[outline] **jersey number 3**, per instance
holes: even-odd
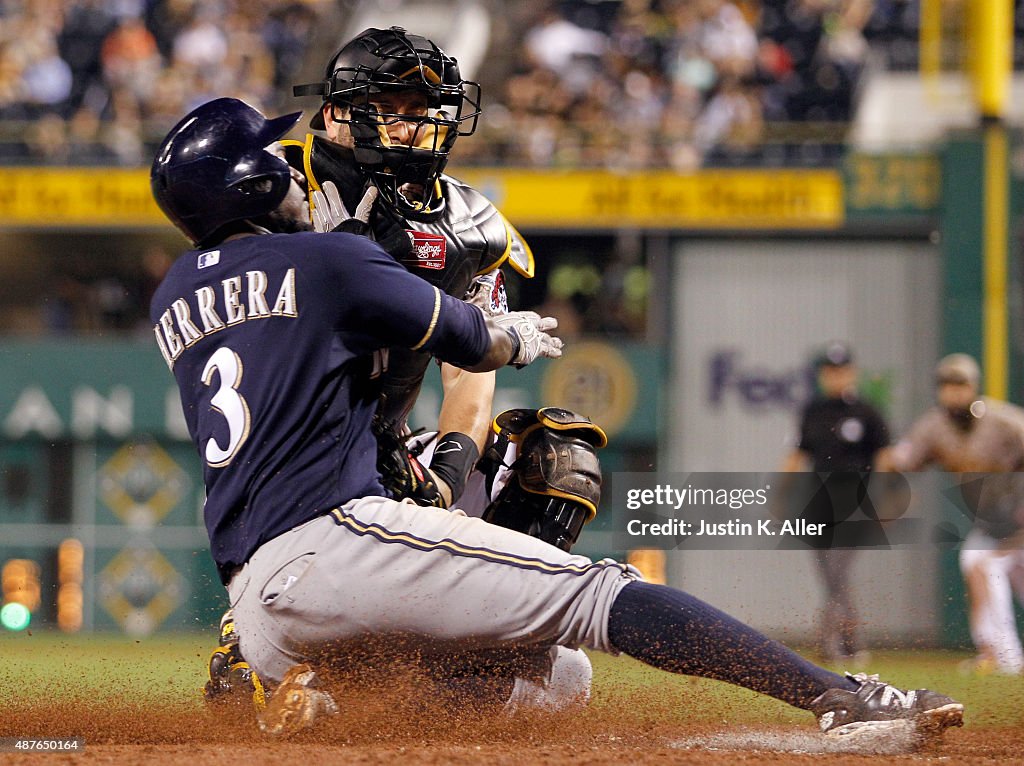
[[[208,439],[205,449],[206,462],[213,468],[224,467],[231,462],[249,435],[251,419],[248,405],[238,390],[243,374],[243,367],[240,357],[231,349],[225,346],[220,348],[211,355],[202,373],[202,383],[212,387],[214,371],[219,374],[219,386],[211,399],[211,406],[225,417],[228,424],[228,445],[223,449],[212,436]]]

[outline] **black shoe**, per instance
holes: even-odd
[[[850,674],[846,676],[860,685],[857,690],[829,689],[811,703],[811,710],[816,716],[824,734],[835,737],[858,736],[869,732],[890,731],[909,731],[919,736],[935,737],[951,726],[962,726],[963,705],[949,697],[929,690],[914,690],[904,691],[879,681],[877,675]]]
[[[214,703],[236,699],[240,692],[250,696],[258,712],[265,708],[267,700],[267,693],[261,680],[245,660],[239,648],[239,638],[234,626],[233,612],[229,608],[221,618],[219,645],[212,651],[208,665],[208,679],[204,688],[205,701]]]

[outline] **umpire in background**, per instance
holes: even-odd
[[[863,493],[863,475],[874,468],[880,451],[890,444],[889,430],[883,417],[873,406],[860,399],[857,388],[858,374],[851,349],[843,343],[833,342],[826,347],[816,360],[819,391],[805,407],[801,416],[797,446],[786,459],[784,470],[790,472],[811,470],[819,474],[829,474],[828,483],[831,490],[849,478],[851,493],[841,492],[839,496],[860,497]],[[859,648],[856,637],[857,620],[849,580],[857,548],[832,548],[827,546],[814,550],[815,560],[825,587],[826,599],[821,621],[821,650],[827,663],[851,662]],[[819,492],[804,513],[815,516],[807,520],[831,525],[841,521],[857,508],[835,508],[831,499],[838,495],[834,492]]]

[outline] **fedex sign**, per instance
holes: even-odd
[[[707,369],[708,403],[715,408],[723,407],[731,397],[745,407],[756,410],[777,409],[791,410],[808,400],[815,391],[816,379],[814,366],[806,365],[775,370],[757,365],[745,365],[742,361],[742,352],[732,349],[712,352]]]

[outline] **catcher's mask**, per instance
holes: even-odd
[[[602,477],[595,449],[606,446],[607,438],[602,429],[585,417],[561,408],[548,407],[537,410],[527,409],[510,410],[498,415],[492,426],[498,437],[493,448],[502,453],[509,442],[516,444],[518,456],[510,468],[514,474],[483,514],[483,520],[536,537],[568,552],[576,542],[585,524],[595,517],[600,499]]]
[[[480,111],[480,85],[462,79],[457,61],[429,40],[396,27],[385,30],[369,28],[341,48],[328,64],[323,82],[294,86],[294,96],[321,95],[332,120],[348,125],[354,141],[355,161],[377,186],[384,201],[403,217],[423,220],[437,217],[445,206],[438,183],[457,137],[474,133]],[[424,114],[405,114],[377,109],[384,94],[421,93],[427,98]],[[399,120],[415,124],[411,145],[394,144],[387,128]],[[323,107],[309,123],[313,129],[325,129]]]

